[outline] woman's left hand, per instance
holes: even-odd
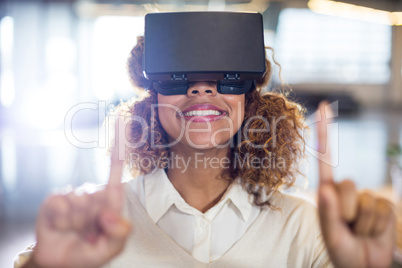
[[[353,182],[346,180],[336,184],[333,179],[329,147],[327,143],[327,132],[325,120],[319,120],[317,127],[319,150],[322,154],[319,159],[319,169],[320,183],[318,192],[319,200],[319,214],[321,227],[324,239],[328,252],[333,263],[337,267],[389,267],[392,262],[395,234],[395,217],[392,210],[392,206],[386,199],[378,198],[368,192],[358,193]],[[325,118],[325,106],[329,107],[328,103],[321,103],[319,107],[321,118]]]

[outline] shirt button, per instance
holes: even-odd
[[[202,220],[201,219],[200,224],[202,227],[206,227],[207,225],[207,221],[206,220]]]

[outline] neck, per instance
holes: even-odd
[[[167,172],[168,177],[174,186],[186,202],[191,206],[204,213],[210,208],[214,206],[219,201],[230,184],[231,180],[222,177],[222,174],[229,169],[228,154],[229,148],[221,149],[213,149],[202,151],[187,151],[182,149],[178,150],[170,149],[172,163]]]

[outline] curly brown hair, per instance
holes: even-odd
[[[266,58],[266,73],[257,83],[257,87],[245,94],[245,117],[241,127],[233,139],[234,144],[231,148],[229,157],[231,164],[228,174],[221,175],[232,180],[238,177],[246,190],[254,196],[254,203],[260,206],[271,205],[269,196],[277,192],[282,187],[289,187],[294,184],[296,175],[301,172],[297,163],[305,154],[305,142],[302,135],[306,127],[304,123],[304,111],[300,105],[287,99],[284,93],[278,92],[271,92],[263,93],[262,88],[269,83],[273,70],[271,62]],[[159,120],[157,110],[153,113],[151,112],[152,105],[157,104],[157,93],[151,88],[143,97],[134,102],[122,104],[128,116],[138,116],[145,120],[148,129],[143,129],[141,124],[135,120],[131,120],[129,142],[142,144],[133,148],[127,148],[126,157],[133,175],[148,174],[156,168],[165,168],[167,164],[166,160],[169,154],[168,148],[162,145],[168,144],[168,137]],[[136,45],[132,50],[127,65],[132,84],[138,88],[142,89],[147,81],[143,75],[142,60],[144,45],[144,36],[138,36]],[[268,166],[252,167],[254,159],[264,159],[268,162]],[[148,133],[145,138],[142,133]],[[140,163],[140,161],[149,161],[146,163]]]

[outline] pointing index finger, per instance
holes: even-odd
[[[333,182],[333,174],[331,164],[331,155],[329,141],[329,135],[327,125],[331,123],[332,111],[330,105],[327,101],[321,101],[318,108],[317,119],[317,129],[318,151],[318,160],[319,176],[320,184],[331,183]]]
[[[124,131],[124,126],[125,125],[121,124],[121,120],[116,116],[115,126],[114,130],[115,134],[114,136],[115,138],[114,147],[112,147],[111,156],[111,163],[110,174],[108,184],[109,186],[113,186],[120,185],[123,171],[124,159],[121,159],[120,154],[120,150],[124,150],[124,143],[122,147],[120,142],[123,137],[121,137],[125,134]]]
[[[107,201],[108,207],[112,210],[117,212],[121,211],[123,204],[123,199],[124,194],[123,187],[121,183],[122,173],[123,175],[124,157],[120,157],[120,150],[125,150],[125,144],[121,142],[124,137],[125,125],[121,121],[117,114],[115,124],[115,143],[113,148],[112,146],[111,157],[111,161],[110,174],[108,184],[106,189],[107,191]],[[125,156],[125,151],[123,151],[123,156]]]
[[[123,171],[123,167],[124,161],[119,159],[119,152],[118,154],[119,149],[118,146],[117,146],[112,149],[111,160],[111,165],[109,178],[108,185],[112,186],[119,185],[121,182],[122,175]]]

